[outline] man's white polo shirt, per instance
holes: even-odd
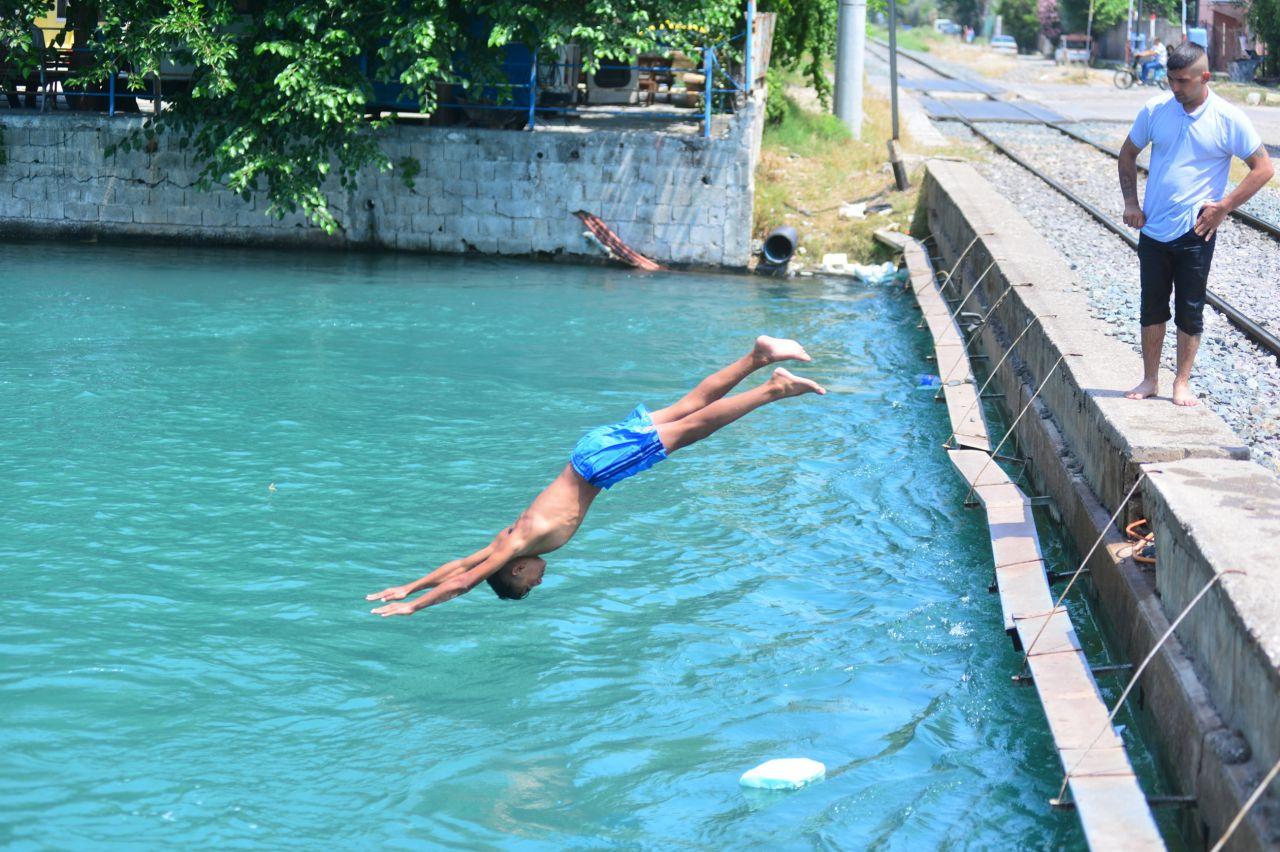
[[[1129,133],[1129,140],[1140,150],[1152,144],[1151,165],[1142,206],[1147,221],[1141,232],[1154,239],[1169,242],[1192,230],[1202,204],[1223,198],[1233,155],[1245,160],[1263,144],[1261,138],[1243,112],[1210,91],[1205,102],[1192,113],[1187,113],[1170,92],[1147,102],[1140,111]]]

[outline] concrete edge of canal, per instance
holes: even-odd
[[[1089,561],[1091,603],[1112,646],[1126,661],[1139,666],[1201,589],[1222,571],[1245,571],[1220,577],[1155,654],[1128,701],[1151,736],[1162,771],[1178,794],[1195,797],[1195,806],[1183,809],[1180,829],[1192,845],[1216,843],[1280,753],[1280,481],[1249,459],[1245,444],[1207,407],[1174,407],[1167,397],[1137,403],[1122,396],[1140,370],[1139,355],[1109,335],[1089,313],[1086,287],[1016,209],[967,163],[930,160],[919,201],[940,258],[966,295],[976,282],[980,308],[971,300],[965,309],[991,315],[978,340],[989,366],[1000,364],[991,387],[1003,393],[1011,418],[1019,418],[1013,429],[1036,489],[1050,497],[1078,553],[1086,554],[1102,539]],[[1258,802],[1230,840],[1229,849],[1272,849],[1280,845],[1280,800],[1269,794]],[[1155,533],[1157,566],[1145,568],[1132,558],[1135,545],[1121,532],[1130,521],[1146,517]]]

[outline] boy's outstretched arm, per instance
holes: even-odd
[[[438,586],[450,577],[472,568],[484,560],[493,549],[492,544],[468,556],[446,562],[426,575],[413,582],[399,586],[389,587],[381,591],[366,596],[366,600],[397,601],[425,588]]]
[[[518,555],[520,548],[516,546],[511,536],[503,534],[498,538],[507,540],[501,542],[497,540],[482,552],[487,552],[486,556],[472,567],[454,573],[439,583],[428,593],[412,601],[393,603],[373,609],[372,613],[385,617],[397,615],[410,615],[419,610],[451,599],[469,591],[493,573],[499,570],[511,559]]]

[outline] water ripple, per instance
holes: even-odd
[[[938,446],[948,426],[931,396],[913,390],[925,349],[903,293],[820,280],[781,282],[418,258],[0,246],[0,388],[6,498],[0,505],[0,587],[10,608],[1,625],[0,843],[15,847],[145,847],[645,849],[1001,847],[1012,835],[1031,847],[1078,845],[1075,821],[1043,809],[1057,778],[1035,699],[1008,684],[1014,657],[999,629],[999,605],[986,595],[990,555],[981,518],[959,507],[963,495]],[[581,534],[550,558],[546,583],[525,603],[498,602],[485,589],[409,619],[373,619],[362,596],[483,546],[556,473],[581,429],[623,415],[638,401],[660,406],[739,353],[759,330],[803,338],[816,360],[802,368],[834,392],[770,405],[599,498]],[[792,796],[741,791],[737,775],[764,759],[799,754],[827,762],[828,780]]]

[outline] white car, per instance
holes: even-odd
[[[994,52],[1007,54],[1016,55],[1018,51],[1017,43],[1013,37],[1006,34],[992,36],[990,47]]]

